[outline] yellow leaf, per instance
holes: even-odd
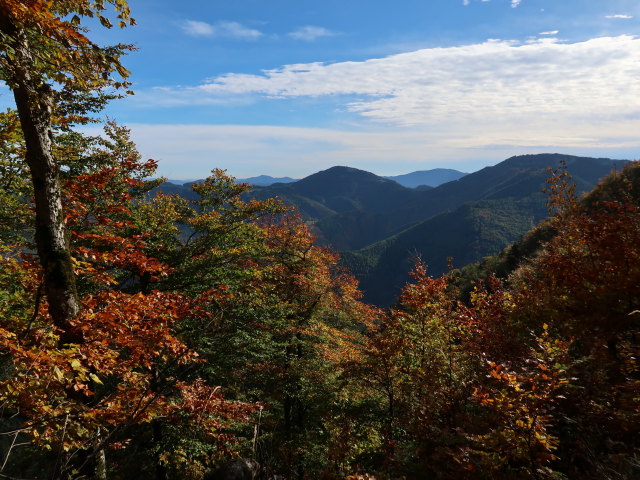
[[[61,382],[64,380],[64,376],[61,370],[56,366],[53,371],[54,375],[57,380]]]
[[[71,359],[69,363],[74,370],[82,370],[82,366],[80,362],[76,359]]]

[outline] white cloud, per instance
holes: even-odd
[[[559,32],[559,30],[550,30],[552,31],[548,31],[540,32],[539,35],[552,36],[557,35]]]
[[[179,98],[181,103],[228,102],[234,95],[246,100],[247,96],[281,97],[288,98],[344,95],[355,96],[346,103],[347,108],[368,118],[393,124],[412,125],[433,125],[452,120],[483,121],[489,116],[523,118],[550,114],[567,118],[599,116],[606,112],[640,114],[640,98],[637,94],[640,83],[640,39],[632,36],[598,38],[578,43],[561,43],[551,37],[525,44],[496,40],[466,46],[426,49],[358,62],[293,64],[265,71],[260,75],[231,73],[214,78],[201,86],[178,89],[163,89],[164,99]]]
[[[305,26],[299,28],[292,32],[288,34],[291,38],[298,40],[309,41],[313,41],[321,37],[333,36],[337,34],[323,27],[315,26]]]
[[[606,15],[605,18],[610,19],[632,19],[633,17],[633,16],[625,14],[617,14],[613,15]]]
[[[522,0],[511,0],[511,7],[514,8],[518,7],[520,5],[521,1]]]
[[[189,20],[182,23],[182,28],[185,33],[192,36],[219,37],[249,40],[254,40],[264,35],[258,30],[247,27],[237,22],[225,21],[218,22],[212,25],[205,22]]]
[[[189,20],[185,20],[187,21],[183,22],[182,28],[185,33],[192,36],[212,36],[215,30],[213,26],[205,22]]]
[[[236,22],[221,22],[216,25],[220,35],[228,37],[246,39],[256,39],[264,35],[258,30],[246,27]]]

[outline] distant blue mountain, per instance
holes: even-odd
[[[269,186],[276,183],[290,183],[299,180],[289,177],[272,177],[268,175],[260,175],[255,177],[243,178],[237,178],[236,183],[248,183],[257,186]],[[180,180],[170,179],[166,181],[175,185],[182,185],[189,186],[195,183],[201,183],[203,179],[194,179]]]
[[[289,183],[296,182],[298,179],[287,177],[273,177],[266,175],[260,175],[258,176],[235,180],[239,183],[247,183],[258,186],[269,186],[276,183]]]
[[[415,188],[421,186],[425,186],[436,187],[442,184],[459,179],[468,174],[452,169],[438,168],[424,171],[416,171],[411,173],[400,175],[383,177],[388,179],[393,180],[402,185],[409,188]]]
[[[167,182],[176,185],[183,185],[187,183],[191,183],[197,181],[196,179],[183,179],[179,180],[173,179],[168,179]]]

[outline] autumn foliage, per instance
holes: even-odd
[[[0,78],[14,91],[18,111],[0,112],[0,478],[101,479],[200,479],[239,456],[255,459],[263,479],[623,479],[640,477],[640,164],[635,161],[604,179],[592,193],[580,199],[565,169],[551,170],[547,187],[550,218],[542,225],[544,242],[502,279],[490,274],[463,291],[457,270],[434,279],[419,260],[395,305],[387,311],[363,304],[356,279],[341,266],[338,254],[316,245],[309,225],[277,199],[248,200],[249,188],[217,169],[194,187],[191,201],[157,191],[163,179],[152,180],[157,162],[141,159],[126,129],[109,120],[100,136],[83,135],[73,129],[129,83],[120,59],[131,46],[100,47],[89,40],[83,21],[96,18],[103,27],[134,25],[125,0],[3,0],[0,4]]]
[[[350,468],[383,478],[517,478],[631,478],[639,472],[633,459],[638,453],[638,333],[640,217],[638,163],[631,163],[621,172],[613,172],[596,190],[583,199],[576,199],[570,179],[561,168],[549,177],[550,207],[556,212],[548,222],[557,233],[534,257],[525,260],[505,282],[493,276],[478,282],[465,303],[458,291],[454,272],[435,279],[427,276],[425,267],[418,264],[413,274],[414,283],[406,286],[396,306],[371,331],[361,357],[348,361],[354,384],[368,392],[375,402],[364,405],[360,429],[369,429],[369,440]],[[369,458],[369,468],[357,462]]]
[[[2,296],[2,349],[5,368],[0,398],[10,428],[4,430],[14,439],[6,456],[15,467],[30,472],[47,471],[47,456],[55,458],[54,475],[74,478],[96,470],[101,456],[109,459],[107,470],[117,476],[155,474],[197,476],[240,449],[275,449],[281,452],[266,459],[274,470],[304,470],[318,460],[305,452],[317,422],[328,421],[335,396],[329,388],[343,354],[362,338],[359,330],[374,320],[372,311],[358,301],[359,293],[354,279],[338,265],[337,255],[313,245],[313,237],[303,222],[274,200],[244,202],[240,196],[249,186],[239,185],[219,171],[194,189],[201,198],[192,204],[161,194],[151,198],[145,193],[158,183],[142,181],[155,170],[155,162],[141,162],[126,130],[109,123],[104,139],[60,134],[55,150],[65,154],[67,166],[63,171],[63,202],[82,309],[66,330],[60,330],[49,318],[39,259],[25,248],[32,241],[27,229],[19,242],[3,247],[2,281],[8,295]],[[29,443],[41,451],[42,463],[24,467],[19,447]],[[22,191],[5,186],[6,198],[16,198]],[[260,418],[260,436],[252,435],[257,414]],[[21,179],[24,172],[16,168],[10,172]],[[144,455],[134,468],[131,457]],[[31,213],[27,207],[24,225]]]

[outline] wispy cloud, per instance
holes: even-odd
[[[632,19],[633,17],[633,16],[625,14],[615,14],[611,15],[606,15],[605,18],[610,19]]]
[[[201,21],[187,20],[183,22],[182,27],[183,31],[188,35],[195,36],[211,36],[214,34],[215,30],[212,25]]]
[[[317,26],[305,26],[299,28],[292,32],[288,34],[291,38],[298,40],[309,41],[314,41],[321,37],[335,36],[337,34],[326,28]]]
[[[550,30],[552,31],[548,31],[540,32],[539,35],[552,36],[557,35],[559,32],[559,30]]]
[[[188,20],[182,23],[182,28],[185,33],[192,36],[219,37],[247,40],[253,40],[261,37],[263,34],[258,30],[247,27],[237,22],[227,21],[223,21],[212,24],[200,21]]]
[[[511,7],[514,8],[518,7],[520,5],[521,1],[522,0],[511,0]]]
[[[225,36],[229,37],[245,39],[256,39],[264,35],[260,31],[255,29],[249,28],[239,23],[235,22],[220,22],[217,26],[218,32],[219,30],[221,36]]]

